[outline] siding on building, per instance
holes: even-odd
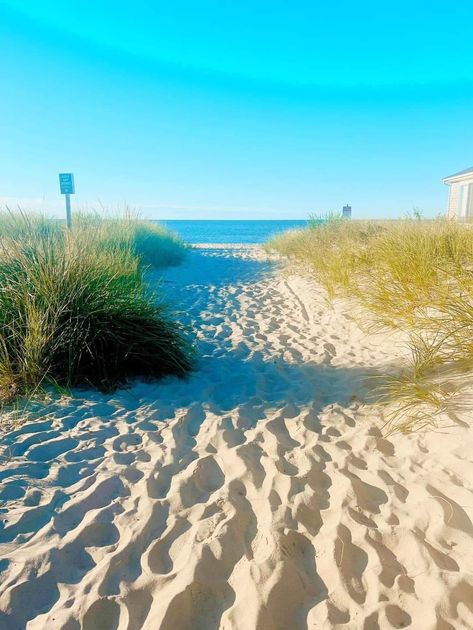
[[[453,219],[457,219],[457,213],[459,197],[459,188],[460,188],[458,183],[454,183],[449,186],[448,208],[447,213],[448,218]]]
[[[449,186],[447,213],[448,218],[459,220],[473,220],[473,199],[471,196],[473,193],[473,167],[469,168],[444,178],[443,182]],[[461,205],[466,216],[461,216],[462,209],[459,207]],[[468,195],[465,199],[465,194]]]

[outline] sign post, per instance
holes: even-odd
[[[66,208],[66,220],[67,228],[71,230],[72,224],[72,219],[70,197],[71,194],[75,194],[74,177],[72,173],[60,173],[59,176],[60,190],[61,194],[65,194]]]

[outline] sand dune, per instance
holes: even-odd
[[[473,440],[468,417],[451,418],[444,430],[421,435],[382,437],[382,408],[364,402],[366,372],[392,369],[400,353],[395,337],[367,337],[352,320],[344,305],[329,306],[318,288],[307,279],[289,275],[265,258],[257,247],[207,247],[191,251],[184,266],[166,271],[163,287],[198,333],[200,358],[198,369],[186,380],[169,379],[157,384],[138,383],[111,396],[79,391],[72,400],[53,402],[33,420],[3,434],[0,476],[0,629],[190,629],[285,630],[313,628],[448,630],[473,627]]]

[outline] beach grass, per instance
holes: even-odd
[[[137,256],[143,265],[158,268],[181,264],[187,252],[187,247],[180,237],[172,231],[160,224],[142,218],[129,212],[117,216],[110,216],[106,218],[96,213],[79,213],[74,216],[73,229],[96,231],[98,236],[105,247],[109,244],[116,248],[120,242],[127,249],[131,243]]]
[[[469,226],[444,219],[423,220],[418,217],[396,221],[352,221],[331,217],[323,222],[315,221],[307,228],[279,235],[267,244],[266,249],[280,253],[315,277],[326,290],[330,300],[339,297],[349,300],[367,328],[373,331],[383,329],[400,330],[406,333],[411,357],[410,363],[400,374],[387,377],[378,388],[388,402],[397,401],[398,408],[388,421],[388,431],[401,430],[407,432],[430,424],[444,411],[453,394],[455,380],[473,367],[473,231]]]
[[[9,402],[20,396],[27,396],[52,384],[64,387],[87,385],[109,391],[132,377],[157,378],[168,374],[183,375],[192,367],[192,349],[185,332],[156,294],[145,283],[146,266],[150,261],[151,241],[159,242],[165,239],[165,231],[155,231],[153,224],[127,218],[110,220],[88,215],[75,217],[73,229],[68,231],[61,222],[32,214],[3,212],[0,216],[0,402]],[[149,235],[146,247],[141,250],[143,233]],[[163,263],[163,258],[155,257],[155,262]]]

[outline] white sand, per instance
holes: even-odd
[[[210,248],[191,251],[184,266],[166,272],[164,287],[199,333],[200,367],[188,380],[169,379],[157,384],[138,383],[111,396],[79,391],[72,401],[51,404],[38,419],[2,436],[4,462],[0,469],[0,630],[32,629],[167,630],[343,628],[367,630],[408,627],[416,630],[473,628],[473,431],[458,418],[442,431],[386,439],[381,436],[382,413],[377,406],[363,404],[362,380],[369,368],[385,369],[396,362],[395,341],[381,336],[367,339],[340,306],[328,307],[320,291],[306,279],[287,276],[263,259],[259,248]]]

